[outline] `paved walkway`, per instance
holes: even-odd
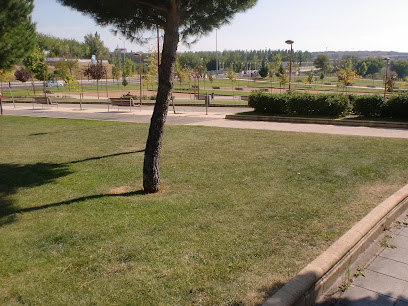
[[[170,106],[167,119],[166,124],[177,125],[193,125],[248,129],[270,130],[283,131],[347,135],[376,137],[399,138],[408,139],[408,130],[404,129],[379,128],[361,127],[295,123],[270,122],[231,120],[224,119],[226,114],[232,114],[242,112],[250,111],[250,108],[240,107],[208,107],[208,115],[204,106],[193,107],[189,106],[175,106],[176,113],[173,112],[172,106]],[[55,105],[41,108],[41,105],[36,105],[34,110],[31,103],[25,104],[16,104],[15,109],[11,103],[3,106],[5,115],[60,118],[98,120],[149,123],[153,110],[153,106],[142,106],[141,109],[135,108],[130,112],[122,106],[119,111],[116,107],[111,107],[109,113],[106,105],[96,105],[84,104],[81,111],[79,104],[60,104],[57,109]]]
[[[383,248],[365,263],[365,277],[359,276],[348,290],[335,300],[336,305],[391,305],[408,306],[408,229],[403,222],[408,222],[408,216],[404,214],[400,229],[396,229],[389,241],[390,246],[395,244],[396,248]],[[177,106],[175,114],[170,106],[167,120],[167,124],[181,125],[194,125],[249,129],[257,129],[331,134],[365,136],[370,137],[387,137],[408,139],[408,130],[398,129],[359,127],[323,125],[315,124],[303,124],[268,122],[237,121],[224,119],[226,114],[249,111],[251,109],[239,107],[234,108],[214,107],[208,108],[208,115],[205,107],[185,107]],[[131,113],[123,108],[119,111],[115,108],[111,108],[111,112],[107,112],[107,106],[101,105],[83,105],[83,110],[79,110],[79,105],[72,104],[47,107],[42,108],[36,105],[34,110],[31,104],[17,104],[15,109],[11,103],[3,106],[5,115],[61,118],[149,123],[154,106],[144,106],[140,109],[135,107]],[[333,305],[333,300],[321,305]]]
[[[325,302],[318,303],[317,305],[322,306],[334,305],[339,306],[363,306],[367,305],[389,306],[393,305],[400,306],[408,306],[408,210],[393,225],[390,231],[386,231],[380,237],[376,244],[383,243],[388,245],[377,249],[374,256],[368,257],[367,261],[360,263],[364,268],[364,276],[358,276],[351,285],[344,293],[338,294],[334,294],[330,297],[327,297]],[[353,270],[349,272],[353,275]],[[361,257],[365,256],[362,253]]]

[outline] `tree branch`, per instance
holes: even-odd
[[[153,4],[149,1],[139,0],[134,0],[133,2],[136,4],[138,4],[146,6],[150,8],[152,8],[157,9],[162,11],[167,12],[167,8],[165,6],[161,5],[157,5]]]

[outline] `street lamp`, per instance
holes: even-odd
[[[286,44],[290,44],[291,47],[290,60],[289,77],[289,92],[291,89],[291,82],[292,66],[292,56],[293,50],[292,46],[294,42],[295,41],[289,40],[285,41]]]
[[[142,63],[141,61],[142,57],[141,53],[134,53],[135,56],[139,56],[140,61],[139,70],[139,75],[140,91],[140,108],[142,104]]]
[[[386,57],[382,59],[386,60],[386,73],[385,78],[384,93],[384,99],[386,96],[387,85],[388,73],[388,66],[390,58]]]
[[[43,67],[43,82],[44,94],[45,99],[46,97],[46,93],[45,78],[45,66],[44,62],[39,62],[38,64],[42,65]],[[58,87],[58,84],[57,85]]]

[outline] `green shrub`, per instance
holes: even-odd
[[[353,112],[356,114],[368,117],[372,117],[383,116],[385,113],[385,106],[386,108],[385,100],[382,96],[378,95],[361,95],[354,98]]]
[[[408,118],[408,94],[404,93],[404,94],[395,95],[389,98],[386,104],[387,115],[388,115],[394,118]]]
[[[345,95],[333,94],[321,94],[299,93],[294,93],[289,95],[288,104],[288,110],[290,114],[305,115],[330,116],[336,116],[345,115],[348,111],[350,107],[349,97]]]
[[[249,95],[248,102],[248,106],[255,108],[256,111],[260,112],[264,112],[270,114],[283,114],[287,113],[287,95],[277,94],[271,94],[259,91],[254,91]]]
[[[256,111],[263,112],[270,114],[284,114],[307,115],[330,116],[337,116],[346,114],[350,107],[349,97],[345,95],[331,94],[290,93],[284,94],[270,94],[257,91],[252,93],[249,97],[249,106],[254,107]]]

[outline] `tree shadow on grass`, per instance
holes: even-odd
[[[89,200],[98,199],[106,197],[128,197],[136,195],[140,195],[147,194],[142,190],[137,190],[139,191],[135,191],[118,194],[107,194],[93,195],[81,197],[65,201],[38,206],[26,208],[15,210],[11,212],[12,214],[19,213],[24,213],[41,210],[49,208],[78,203]]]
[[[0,226],[12,222],[14,219],[12,215],[18,211],[13,205],[13,202],[10,197],[17,192],[18,188],[26,188],[35,187],[55,181],[57,178],[65,176],[72,173],[68,168],[68,166],[63,164],[41,163],[34,164],[23,165],[17,164],[0,164]]]
[[[74,173],[69,168],[69,164],[75,164],[88,161],[98,160],[106,158],[144,152],[144,150],[138,150],[126,152],[117,153],[101,156],[91,157],[69,162],[57,164],[53,163],[40,163],[23,165],[17,164],[0,164],[0,226],[13,222],[15,218],[15,214],[39,210],[41,209],[71,204],[87,200],[109,196],[111,197],[118,196],[129,196],[143,194],[143,191],[137,191],[119,194],[106,194],[87,196],[51,204],[21,209],[15,208],[11,196],[17,192],[19,188],[30,188],[54,182],[58,178]]]
[[[74,164],[87,161],[104,159],[105,158],[113,157],[125,155],[136,153],[140,153],[146,151],[143,149],[141,150],[132,151],[126,152],[116,153],[108,155],[100,156],[96,157],[92,157],[70,162],[64,163],[66,165],[70,164]]]

